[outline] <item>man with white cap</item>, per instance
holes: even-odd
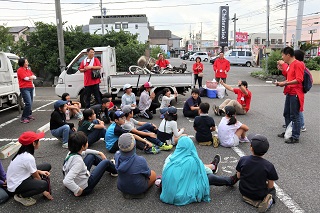
[[[130,84],[125,84],[123,87],[124,94],[122,95],[121,104],[121,108],[122,108],[127,105],[131,106],[135,115],[140,113],[140,111],[137,107],[136,98],[135,94],[132,91],[132,85]]]

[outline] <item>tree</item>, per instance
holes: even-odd
[[[9,28],[2,26],[0,26],[0,51],[7,52],[9,52],[14,42],[14,37],[9,32]]]
[[[277,65],[277,61],[280,60],[281,60],[281,51],[279,50],[275,50],[277,51],[272,51],[269,56],[268,59],[267,64],[268,62],[268,68],[267,72],[270,74],[276,75],[280,75],[281,73],[282,72],[278,70]],[[262,63],[262,66],[265,71],[266,68],[266,60],[264,59]]]

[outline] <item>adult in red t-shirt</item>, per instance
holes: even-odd
[[[162,53],[159,53],[158,56],[158,60],[156,61],[156,65],[158,65],[161,69],[168,68],[166,67],[171,66],[169,61],[166,59],[164,57]]]
[[[223,80],[224,83],[226,83],[227,73],[230,69],[230,62],[226,59],[224,58],[224,54],[222,51],[219,55],[219,58],[216,59],[214,63],[213,68],[215,74],[215,78],[218,83],[221,80]]]
[[[20,66],[17,71],[17,74],[20,91],[22,97],[25,105],[21,118],[21,123],[29,123],[30,120],[34,120],[35,119],[32,115],[32,109],[33,99],[34,89],[33,80],[37,78],[36,77],[30,69],[28,68],[29,64],[27,59],[25,58],[20,58],[18,61],[18,65]]]
[[[229,85],[228,85],[221,80],[220,79],[220,83],[228,90],[234,92],[237,96],[237,100],[226,99],[219,107],[215,106],[214,107],[214,111],[216,115],[221,115],[225,114],[224,108],[227,106],[233,106],[236,110],[236,114],[241,115],[245,115],[249,111],[252,95],[251,91],[248,90],[248,83],[245,81],[239,81],[238,83],[238,87],[240,88],[233,88]]]
[[[100,70],[101,66],[100,62],[98,58],[94,57],[95,52],[93,48],[88,48],[87,51],[87,56],[81,63],[79,69],[79,71],[84,73],[84,83],[86,96],[85,100],[86,104],[85,108],[90,108],[90,102],[92,93],[93,94],[97,103],[97,104],[101,104],[101,98],[99,86],[100,82],[100,78],[94,79],[92,77],[92,70]]]
[[[304,64],[294,58],[294,52],[293,48],[289,47],[285,47],[282,51],[282,60],[278,61],[278,66],[282,66],[284,76],[286,76],[286,80],[282,82],[277,82],[276,86],[284,87],[284,91],[283,91],[286,96],[284,110],[283,114],[285,119],[285,124],[287,127],[291,121],[292,123],[292,137],[285,140],[285,143],[299,143],[300,131],[301,127],[300,116],[300,111],[303,112],[304,100],[304,95],[302,81],[303,83],[304,71]],[[277,136],[284,138],[284,133],[282,133]],[[285,69],[286,65],[285,64],[286,62],[289,66]]]
[[[196,85],[197,80],[198,80],[199,88],[203,87],[202,86],[203,71],[204,67],[202,63],[201,62],[201,58],[199,57],[197,57],[195,61],[196,61],[193,65],[194,79],[195,83],[194,88]]]

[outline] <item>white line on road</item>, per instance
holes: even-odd
[[[296,213],[302,213],[306,212],[287,194],[275,183],[274,182],[274,186],[276,189],[276,194],[279,199],[284,203],[291,212]],[[240,148],[236,147],[232,147],[233,150],[241,157],[245,156],[245,154]]]
[[[4,123],[0,124],[0,128],[2,128],[7,125],[19,119],[20,118],[14,118]],[[53,101],[49,102],[49,103],[39,107],[32,111],[34,112],[38,111],[42,108],[47,106],[55,102],[56,101]]]
[[[2,138],[1,140],[0,138],[0,142],[13,142],[18,141],[18,138],[13,138],[15,139],[9,138]],[[39,140],[41,141],[54,141],[58,140],[58,139],[54,137],[52,138],[43,138]]]

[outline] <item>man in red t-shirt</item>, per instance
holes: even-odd
[[[158,60],[156,61],[156,65],[157,65],[162,69],[167,68],[169,65],[169,67],[171,66],[169,61],[166,59],[164,57],[162,53],[159,53],[158,56]]]
[[[227,106],[233,106],[236,110],[236,114],[240,115],[244,115],[249,111],[250,107],[251,99],[252,95],[251,91],[248,90],[248,83],[245,81],[239,81],[238,84],[239,89],[237,88],[233,88],[225,83],[221,79],[220,82],[227,90],[234,92],[237,96],[237,100],[226,99],[222,104],[218,107],[214,105],[213,109],[216,115],[221,115],[225,114],[224,108]]]
[[[90,108],[90,102],[92,93],[93,94],[97,103],[97,104],[101,104],[101,98],[99,86],[100,82],[100,78],[93,79],[92,76],[92,70],[99,70],[102,68],[99,59],[94,57],[95,52],[93,48],[88,48],[87,51],[87,56],[81,63],[79,69],[79,71],[84,73],[84,83],[86,96],[85,100],[86,104],[85,108]]]
[[[224,54],[222,51],[219,55],[219,58],[216,59],[214,63],[213,68],[215,74],[215,78],[218,83],[221,79],[222,79],[224,83],[226,83],[227,73],[230,69],[230,62],[226,59],[224,58]]]
[[[287,127],[291,121],[292,123],[292,136],[288,139],[285,140],[285,142],[290,144],[295,143],[299,143],[301,125],[299,113],[303,111],[304,103],[304,95],[302,81],[303,83],[304,71],[304,67],[305,67],[303,63],[295,59],[294,54],[294,50],[290,47],[285,47],[282,51],[282,60],[278,61],[278,66],[282,67],[284,76],[286,76],[286,80],[282,82],[277,82],[276,86],[284,87],[284,94],[286,95],[284,111],[283,113],[285,120],[285,124]],[[284,138],[284,132],[278,135],[278,137]],[[286,63],[289,65],[288,67],[284,64]]]

